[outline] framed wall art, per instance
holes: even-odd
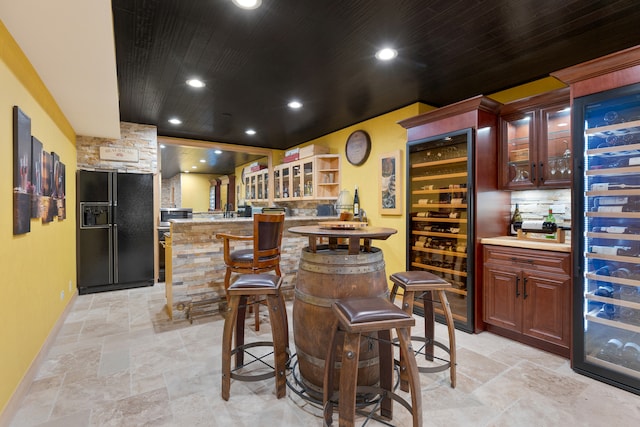
[[[381,215],[401,215],[402,203],[401,176],[401,150],[391,152],[379,155],[379,207]]]
[[[31,195],[33,190],[32,181],[32,152],[31,129],[31,120],[19,107],[13,106],[13,152],[14,156],[13,187],[13,235],[24,234],[30,232],[31,204]]]

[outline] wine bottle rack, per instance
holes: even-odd
[[[469,235],[467,217],[468,177],[467,139],[444,141],[410,155],[410,241],[410,268],[428,271],[443,278],[452,284],[452,288],[446,291],[450,294],[448,298],[455,319],[462,322],[468,322],[467,313],[468,296],[467,283],[469,276],[467,269],[468,247]]]
[[[584,156],[585,188],[583,201],[585,226],[583,234],[585,241],[584,254],[585,270],[584,305],[584,320],[588,326],[589,346],[586,350],[588,360],[614,370],[624,370],[637,377],[640,370],[640,360],[630,359],[619,347],[622,342],[635,346],[640,344],[640,119],[630,120],[615,117],[620,114],[613,110],[597,112],[586,120]],[[640,110],[637,106],[624,111],[624,115],[638,115]],[[617,343],[618,349],[613,349],[611,343]]]

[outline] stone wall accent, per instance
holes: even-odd
[[[120,122],[121,134],[120,140],[86,136],[78,136],[76,141],[77,155],[77,169],[96,169],[115,170],[128,173],[158,173],[157,127],[132,123]],[[139,162],[127,162],[104,160],[100,159],[100,146],[106,146],[118,148],[132,148],[139,151]]]
[[[161,207],[166,208],[181,207],[181,174],[177,174],[169,179],[161,179]],[[173,201],[172,198],[172,192],[173,194]]]
[[[211,300],[221,300],[225,299],[224,283],[225,267],[223,257],[223,244],[221,240],[214,237],[217,232],[224,232],[239,235],[252,235],[253,220],[249,217],[223,220],[190,220],[171,221],[172,265],[172,276],[166,278],[166,286],[171,286],[173,297],[173,320],[179,320],[187,318],[186,309],[193,303]],[[282,288],[286,299],[292,299],[301,251],[308,243],[307,237],[289,233],[286,229],[296,226],[317,224],[317,218],[287,218],[283,235],[281,265],[283,280]],[[251,242],[238,241],[232,244],[232,250],[250,248]],[[218,312],[218,305],[214,304],[208,307],[211,314]]]

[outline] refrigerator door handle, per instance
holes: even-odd
[[[113,249],[109,252],[112,254],[113,275],[111,283],[118,283],[118,256],[116,248],[118,248],[118,227],[116,223],[113,223],[112,228]]]
[[[114,250],[114,246],[113,235],[114,237],[113,229],[113,225],[109,224],[108,247],[108,251],[109,265],[112,266],[113,264]],[[113,283],[113,276],[114,276],[112,267],[111,269],[110,267],[108,274],[109,278],[109,283]]]

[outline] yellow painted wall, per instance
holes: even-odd
[[[2,304],[0,315],[0,414],[4,411],[13,394],[41,349],[52,329],[69,303],[76,288],[75,223],[75,186],[76,160],[75,137],[73,130],[48,91],[4,25],[0,22],[0,268],[2,276],[0,284],[0,300]],[[11,108],[16,104],[31,118],[32,133],[43,143],[45,151],[58,153],[66,168],[67,219],[42,225],[40,220],[31,220],[31,232],[17,236],[13,236],[12,217],[13,125]]]
[[[194,212],[207,212],[209,208],[210,181],[215,178],[216,175],[210,174],[189,174],[181,173],[181,195],[182,199],[181,206],[187,208],[192,208]]]
[[[542,79],[541,79],[514,87],[503,91],[497,92],[487,96],[503,104],[529,97],[560,88],[566,87],[566,85],[553,77],[547,77]]]
[[[405,160],[406,130],[396,122],[434,109],[423,104],[417,103],[343,129],[313,140],[300,146],[315,144],[329,147],[331,153],[341,154],[341,188],[350,191],[352,198],[357,184],[361,209],[366,211],[370,225],[374,226],[395,228],[398,233],[391,236],[385,241],[374,241],[375,246],[381,248],[385,256],[386,270],[387,274],[405,270],[406,248],[406,226],[404,214],[400,215],[381,215],[378,207],[378,193],[379,161],[380,155],[397,150],[401,150],[401,164],[399,177],[404,178],[405,172]],[[364,130],[369,134],[371,141],[371,152],[366,162],[360,166],[351,165],[345,158],[345,144],[348,136],[356,130]],[[404,185],[400,194],[404,195]],[[406,210],[403,205],[402,211]]]

